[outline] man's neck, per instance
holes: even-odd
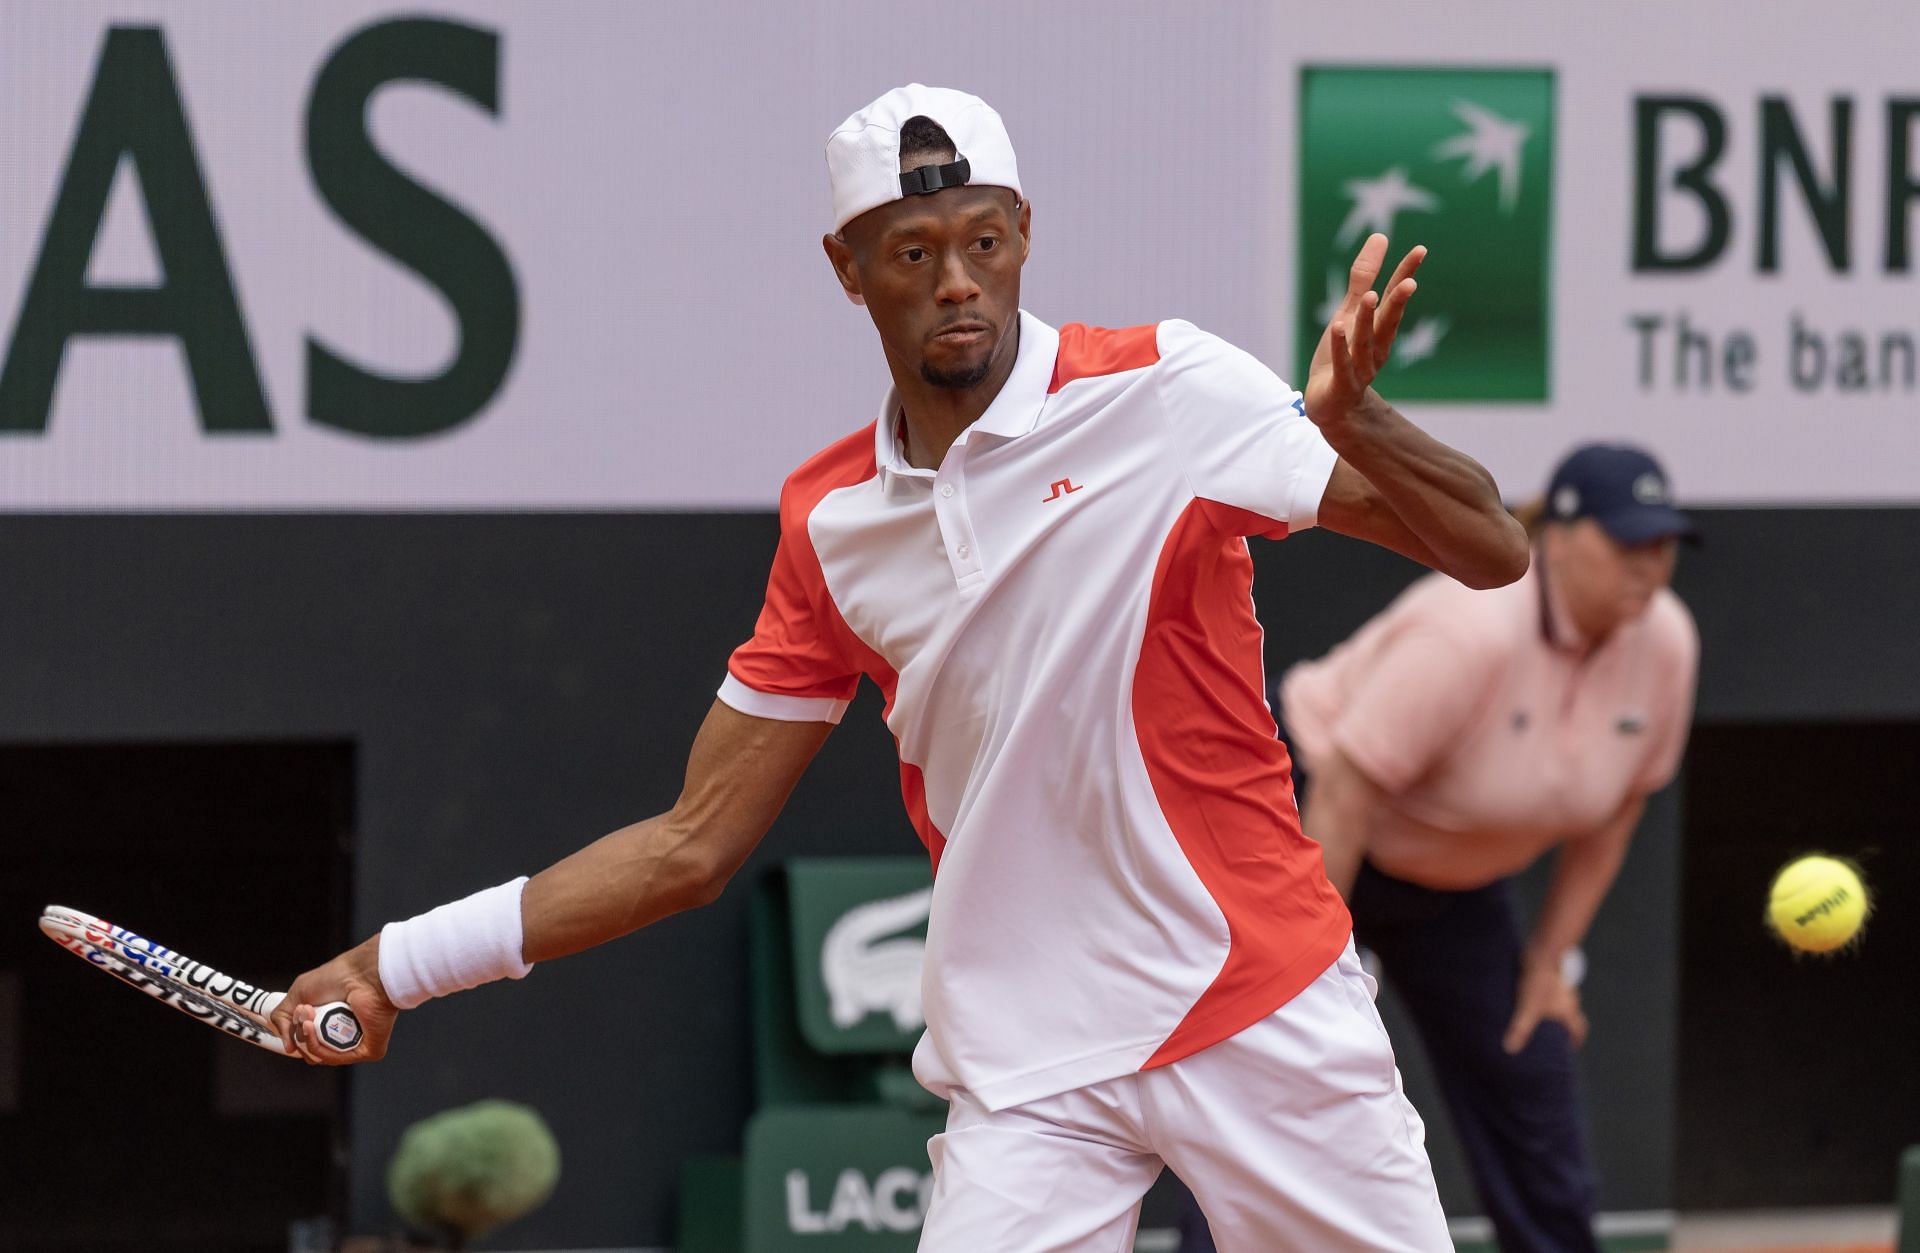
[[[975,387],[960,389],[941,387],[927,381],[916,367],[889,359],[889,366],[901,404],[905,438],[905,456],[909,465],[919,469],[937,469],[955,440],[989,408],[1007,382],[1018,356],[1020,330],[1017,315],[1012,334],[1001,344],[986,378]]]

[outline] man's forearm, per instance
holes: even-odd
[[[529,879],[522,900],[523,960],[535,963],[575,953],[623,936],[668,916],[710,901],[726,880],[729,869],[716,865],[704,847],[676,826],[670,813],[614,831]]]
[[[1339,456],[1368,481],[1386,507],[1397,516],[1417,545],[1413,555],[1460,581],[1474,587],[1502,586],[1521,576],[1528,565],[1528,546],[1523,527],[1506,512],[1493,478],[1477,461],[1427,434],[1398,413],[1376,393],[1369,391],[1364,402],[1338,421],[1322,425],[1322,431]]]
[[[1619,871],[1643,806],[1636,800],[1606,827],[1584,838],[1564,843],[1557,852],[1550,885],[1528,946],[1528,956],[1556,963],[1566,951],[1581,943]]]
[[[1365,853],[1381,802],[1380,792],[1339,750],[1333,749],[1315,771],[1309,807],[1302,816],[1307,836],[1320,844],[1326,876],[1343,898],[1349,898]]]

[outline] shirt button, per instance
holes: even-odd
[[[969,557],[970,553],[970,546],[964,543],[958,546],[957,555],[963,560]]]
[[[951,498],[954,494],[954,487],[950,484],[946,484],[941,487],[940,494],[944,497]]]

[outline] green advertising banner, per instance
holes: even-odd
[[[764,1110],[749,1124],[746,1141],[746,1253],[791,1253],[795,1251],[832,1250],[836,1253],[910,1253],[916,1246],[933,1180],[926,1142],[943,1129],[945,1116],[914,1114],[877,1106],[790,1106]]]
[[[1303,384],[1314,348],[1344,294],[1351,261],[1370,232],[1385,232],[1393,245],[1389,266],[1416,243],[1430,248],[1415,297],[1379,387],[1396,400],[1543,401],[1549,398],[1549,290],[1554,80],[1551,70],[1306,67],[1301,76],[1298,279],[1296,311],[1295,385]]]
[[[931,870],[924,857],[797,859],[787,864],[791,935],[799,997],[798,1012],[802,1036],[812,1048],[824,1053],[898,1053],[912,1050],[924,1026],[920,983],[932,889]]]

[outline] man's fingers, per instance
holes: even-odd
[[[1348,294],[1348,303],[1361,294],[1372,289],[1383,265],[1388,246],[1388,240],[1384,234],[1374,233],[1365,241],[1350,270]]]
[[[1525,1048],[1539,1020],[1538,1012],[1527,1006],[1523,1006],[1516,1013],[1504,1037],[1503,1046],[1507,1054],[1517,1054]]]
[[[1428,251],[1424,245],[1417,245],[1403,256],[1386,286],[1386,298],[1383,304],[1383,316],[1377,324],[1375,349],[1379,359],[1378,364],[1383,365],[1408,303],[1418,286],[1413,277],[1424,261]]]
[[[317,1037],[317,1015],[313,1006],[302,1004],[295,1009],[295,1028],[294,1035],[295,1045],[301,1057],[311,1064],[320,1064],[315,1045]]]
[[[1397,281],[1390,289],[1375,320],[1374,331],[1374,363],[1376,370],[1384,364],[1403,318],[1406,309],[1418,286],[1412,278]]]
[[[1414,275],[1427,255],[1427,248],[1423,245],[1419,245],[1410,250],[1400,261],[1387,285],[1388,290],[1392,291]],[[1384,236],[1378,237],[1384,240]]]
[[[1351,376],[1353,365],[1348,343],[1349,325],[1344,317],[1337,316],[1330,325],[1328,335],[1331,351],[1331,365],[1334,376],[1339,379],[1345,379]]]
[[[1370,381],[1377,368],[1375,361],[1375,320],[1379,304],[1379,296],[1370,290],[1362,294],[1358,308],[1355,312],[1351,329],[1349,349],[1352,361],[1363,364],[1365,376],[1363,384]]]

